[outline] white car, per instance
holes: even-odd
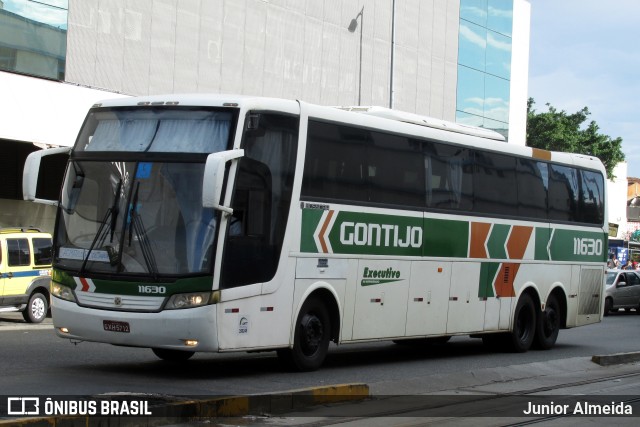
[[[640,314],[640,273],[633,270],[608,270],[606,276],[605,304],[604,311],[605,317],[612,310],[617,310],[621,308],[628,309],[632,308],[636,309],[636,313]]]

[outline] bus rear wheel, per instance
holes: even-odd
[[[536,348],[546,350],[552,348],[556,341],[559,333],[561,318],[561,310],[557,299],[554,295],[550,295],[545,306],[545,310],[538,313],[537,325],[534,344]]]
[[[158,357],[163,360],[173,362],[180,362],[185,361],[191,358],[196,352],[190,351],[186,351],[169,349],[157,348],[152,348],[153,353]]]
[[[486,334],[482,335],[483,344],[492,349],[510,352],[526,352],[532,347],[536,332],[536,314],[535,305],[531,296],[525,293],[521,295],[516,307],[514,315],[514,324],[512,332]]]
[[[296,322],[295,327],[293,348],[289,349],[282,349],[278,350],[278,355],[287,366],[298,371],[311,371],[316,370],[321,366],[325,359],[328,352],[331,331],[330,318],[328,311],[324,303],[318,298],[311,296],[303,305]]]
[[[515,310],[513,331],[509,335],[509,340],[508,345],[510,351],[517,352],[526,352],[531,346],[534,340],[536,331],[536,312],[535,305],[530,295],[525,293],[521,295]]]

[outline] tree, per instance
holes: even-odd
[[[552,151],[570,152],[583,154],[597,157],[603,162],[609,179],[614,179],[613,170],[619,162],[624,161],[625,157],[621,147],[623,141],[620,137],[613,139],[609,136],[599,133],[599,126],[592,120],[585,128],[583,125],[590,114],[587,107],[573,114],[569,114],[564,111],[558,111],[547,102],[548,111],[539,113],[533,108],[535,103],[534,98],[529,98],[527,104],[527,146]]]

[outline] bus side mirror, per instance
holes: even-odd
[[[53,205],[58,205],[58,198],[71,148],[72,147],[61,147],[32,152],[27,156],[24,167],[22,187],[24,200]]]
[[[223,188],[225,171],[227,162],[244,156],[244,150],[239,149],[237,150],[230,150],[222,152],[212,153],[207,158],[204,173],[202,191],[202,199],[203,207],[217,209],[225,212],[232,213],[232,209],[224,206],[220,204]]]

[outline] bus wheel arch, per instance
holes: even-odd
[[[317,370],[323,363],[328,352],[329,341],[337,342],[339,335],[339,309],[334,295],[324,287],[312,292],[304,299],[293,326],[293,347],[277,350],[279,358],[285,363],[287,367],[299,371],[310,371]]]

